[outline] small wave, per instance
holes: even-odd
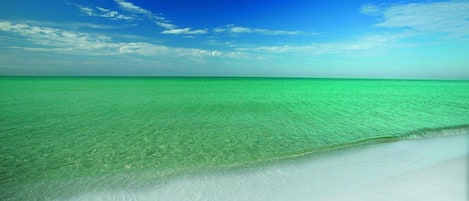
[[[387,143],[405,140],[410,140],[426,138],[437,137],[453,136],[458,135],[465,135],[469,134],[469,124],[464,124],[455,126],[432,128],[425,128],[403,133],[400,133],[392,135],[373,137],[352,141],[341,143],[318,147],[316,147],[287,155],[282,156],[270,159],[270,161],[304,156],[321,152],[326,152],[341,149],[354,147],[372,144]]]
[[[403,134],[398,137],[401,139],[415,139],[431,137],[449,136],[469,134],[469,124],[463,124],[465,125],[460,125],[448,127],[430,128],[419,129],[419,130],[408,132]]]

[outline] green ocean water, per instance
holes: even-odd
[[[221,168],[239,167],[331,149],[375,142],[455,134],[469,130],[469,81],[372,80],[256,78],[169,78],[147,77],[0,77],[0,200],[48,200],[80,191],[110,188],[129,188],[150,182],[158,182],[175,175],[215,170]]]

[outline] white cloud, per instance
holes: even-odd
[[[244,27],[232,27],[228,30],[232,33],[253,33],[254,31],[253,29]]]
[[[151,11],[142,8],[124,0],[114,0],[119,6],[122,9],[128,12],[136,14],[142,14],[152,21],[157,25],[165,29],[175,29],[178,27],[177,26],[173,24],[167,19],[162,16],[153,14]]]
[[[92,8],[87,7],[79,5],[75,5],[80,9],[81,12],[89,16],[94,16],[94,13]]]
[[[415,30],[425,34],[443,33],[451,37],[463,37],[469,35],[469,1],[450,1],[448,2],[417,3],[394,5],[380,10],[383,22],[377,24],[378,27],[395,28],[406,28]]]
[[[134,18],[132,17],[120,14],[116,11],[114,11],[100,7],[96,7],[96,12],[93,8],[87,7],[80,5],[76,5],[80,10],[82,13],[88,16],[97,16],[106,18],[114,20],[133,20]]]
[[[179,28],[175,25],[171,23],[171,21],[162,16],[154,14],[150,11],[140,7],[130,2],[123,0],[114,0],[122,10],[132,13],[134,17],[127,16],[120,14],[116,11],[112,11],[112,10],[100,7],[96,7],[96,11],[92,8],[87,7],[80,5],[74,5],[79,8],[81,12],[89,16],[98,16],[115,20],[117,19],[126,20],[133,20],[138,14],[142,15],[152,21],[158,26],[164,29],[161,33],[163,34],[184,35],[207,34],[209,32],[205,29],[198,29],[194,30],[191,28]],[[184,37],[190,37],[189,35]]]
[[[166,29],[176,29],[176,26],[170,23],[159,21],[154,22],[159,26]]]
[[[168,20],[162,16],[153,14],[151,11],[142,8],[130,2],[123,0],[114,0],[122,10],[129,12],[134,15],[132,17],[121,14],[117,11],[113,11],[102,7],[96,7],[96,11],[92,8],[76,4],[75,4],[80,10],[84,14],[88,16],[97,16],[106,18],[114,20],[133,20],[136,15],[142,15],[152,21],[157,25],[162,28],[167,29],[160,33],[167,34],[190,34],[188,35],[197,34],[203,34],[207,33],[207,30],[203,30],[201,29],[197,30],[193,30],[190,28],[179,28]]]
[[[248,46],[241,47],[231,46],[232,52],[223,52],[212,50],[208,50],[193,48],[177,48],[161,45],[157,45],[145,42],[116,42],[110,37],[99,35],[80,32],[65,31],[60,29],[41,26],[36,26],[23,23],[13,23],[6,21],[0,21],[0,31],[14,33],[23,37],[37,45],[22,48],[29,51],[48,51],[52,52],[85,55],[108,55],[133,54],[151,56],[180,57],[218,57],[238,59],[278,56],[315,56],[335,54],[341,55],[360,56],[374,55],[385,53],[393,48],[400,47],[405,44],[399,43],[402,39],[416,35],[416,32],[410,31],[397,34],[372,34],[357,38],[351,41],[317,43],[305,45],[292,45],[262,46],[258,47]],[[187,28],[171,30],[173,32],[165,34],[188,34],[199,31]]]
[[[137,14],[141,14],[150,15],[151,13],[151,12],[135,5],[133,3],[125,1],[126,0],[114,0],[121,8],[129,12],[135,13]]]
[[[176,34],[174,35],[183,34],[190,34],[188,35],[197,34],[206,34],[207,32],[207,30],[200,30],[202,29],[197,30],[193,30],[190,28],[183,28],[181,29],[173,29],[165,30],[160,33],[165,34]]]
[[[114,11],[107,9],[99,7],[96,7],[98,10],[102,12],[99,16],[112,19],[132,20],[133,20],[133,17],[127,16],[120,14],[116,11]]]
[[[301,55],[311,55],[315,56],[320,55],[328,55],[332,54],[347,55],[357,55],[364,56],[384,53],[391,48],[401,46],[398,41],[415,34],[412,31],[399,34],[380,34],[363,36],[352,41],[324,43],[318,43],[306,45],[293,45],[271,46],[252,47],[236,48],[237,51],[265,54],[277,54],[286,55],[290,54]]]
[[[78,51],[85,51],[94,49],[98,49],[106,47],[109,47],[108,42],[110,38],[103,36],[94,36],[89,34],[77,32],[64,31],[59,29],[46,27],[34,26],[26,24],[15,24],[8,22],[0,21],[0,30],[2,31],[14,33],[24,37],[29,40],[38,45],[46,46],[54,48],[67,49],[72,49]],[[47,49],[46,47],[43,48]]]
[[[360,10],[362,14],[368,15],[372,16],[377,15],[380,13],[380,8],[377,6],[370,4],[365,4],[364,6],[363,4]]]
[[[212,32],[219,33],[226,32],[227,29],[225,28],[216,28],[212,30],[214,31]]]
[[[124,0],[114,0],[122,9],[132,13],[145,15],[148,19],[152,20],[154,23],[162,28],[167,29],[163,31],[160,33],[165,34],[184,35],[205,34],[209,31],[202,29],[192,30],[192,28],[179,28],[175,25],[171,23],[171,21],[162,16],[158,15],[156,15],[150,11],[142,8]]]
[[[145,42],[116,42],[111,38],[107,36],[77,32],[67,31],[55,28],[31,25],[23,23],[13,23],[6,21],[0,21],[0,31],[2,31],[16,34],[34,43],[35,46],[23,47],[24,50],[31,51],[45,51],[66,54],[89,55],[108,55],[133,54],[151,56],[161,56],[202,57],[223,56],[230,57],[230,54],[226,54],[222,52],[192,48],[177,48],[161,45],[157,45]]]
[[[230,24],[231,25],[227,25],[224,27],[220,27],[213,29],[213,32],[217,33],[221,33],[226,32],[232,34],[250,34],[254,33],[255,34],[274,35],[298,35],[303,33],[299,31],[294,31],[276,30],[272,30],[256,28],[245,27],[232,25]]]
[[[151,15],[151,16],[148,17],[156,23],[154,24],[156,24],[161,27],[165,29],[176,29],[177,27],[177,26],[173,24],[168,20],[164,18],[165,17]]]
[[[96,29],[114,29],[119,28],[128,27],[128,25],[122,26],[113,26],[97,24],[80,22],[71,21],[65,22],[56,22],[44,21],[26,20],[22,20],[20,21],[15,21],[16,23],[20,23],[32,25],[43,26],[53,27],[71,29],[89,28]]]
[[[97,29],[111,29],[120,28],[122,27],[112,26],[97,24],[90,23],[76,22],[68,22],[66,23],[55,23],[57,26],[66,27],[74,29],[77,29],[83,27]]]

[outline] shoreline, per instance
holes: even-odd
[[[179,177],[170,179],[162,183],[131,189],[81,193],[60,200],[195,200],[294,200],[389,200],[466,200],[468,195],[466,191],[468,178],[467,167],[469,151],[469,134],[449,136],[377,144],[336,150],[326,153],[314,154],[284,161],[266,166],[226,170],[196,175],[183,175]]]

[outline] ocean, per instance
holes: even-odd
[[[197,174],[226,169],[255,166],[336,149],[362,145],[467,133],[469,129],[469,81],[337,79],[281,78],[151,77],[0,77],[0,200],[52,200],[82,192],[110,189],[126,189],[158,183],[180,175]]]

